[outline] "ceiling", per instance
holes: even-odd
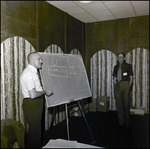
[[[65,12],[77,19],[85,23],[89,23],[102,21],[119,19],[121,18],[125,18],[141,16],[149,15],[149,1],[93,1],[89,3],[81,3],[78,1],[47,1],[47,2]]]

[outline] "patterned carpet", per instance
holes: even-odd
[[[93,145],[106,148],[149,148],[149,115],[147,114],[143,116],[139,115],[131,115],[130,118],[131,122],[130,129],[127,131],[123,128],[118,129],[117,111],[110,111],[106,113],[104,112],[88,112],[85,116],[89,126],[91,132],[95,142]],[[92,144],[93,141],[91,136],[88,130],[85,122],[83,118],[84,117],[77,117],[71,116],[69,120],[70,136],[70,140],[75,140],[79,142],[88,144]],[[66,121],[62,121],[62,122],[53,127],[49,135],[48,136],[48,131],[45,132],[43,136],[43,146],[51,139],[57,139],[59,138],[68,140],[67,139],[67,134]]]

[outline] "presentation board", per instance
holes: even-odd
[[[43,61],[43,63],[41,71],[40,71],[44,89],[53,91],[53,95],[49,97],[45,96],[47,107],[51,107],[67,103],[69,103],[73,101],[84,99],[84,98],[91,97],[91,92],[85,68],[82,58],[83,57],[79,55],[69,54],[61,54],[45,53],[39,52],[40,55]]]

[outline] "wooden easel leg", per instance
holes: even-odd
[[[65,105],[66,117],[67,128],[67,132],[68,140],[70,140],[69,129],[69,123],[68,112],[68,108],[66,103]]]
[[[51,136],[50,135],[50,133],[52,129],[53,125],[56,115],[57,110],[55,109],[58,107],[53,107],[52,122],[51,120],[50,127],[48,132],[48,136],[47,137]],[[50,114],[50,109],[48,109],[48,110]]]
[[[85,122],[89,132],[92,139],[92,140],[91,144],[95,144],[96,142],[96,140],[95,142],[89,127],[85,116],[80,103],[78,100],[78,103],[80,110]]]

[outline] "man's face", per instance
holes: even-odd
[[[123,63],[123,62],[125,59],[123,54],[119,54],[118,57],[118,61],[120,64]]]
[[[36,54],[34,58],[34,65],[37,69],[41,69],[42,67],[43,61],[40,56],[39,54]]]

